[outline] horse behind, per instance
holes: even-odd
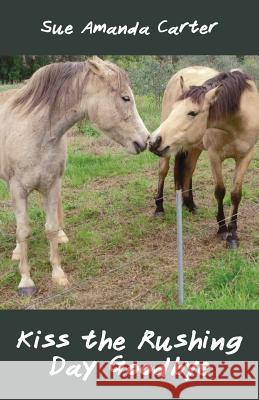
[[[157,207],[156,212],[163,213],[163,205],[162,201],[164,180],[168,171],[170,156],[176,153],[175,178],[177,188],[181,188],[185,191],[184,200],[190,210],[194,210],[195,206],[191,195],[187,194],[192,192],[192,177],[197,161],[202,150],[207,149],[215,185],[215,195],[218,205],[217,219],[218,223],[218,236],[223,240],[227,240],[227,248],[236,248],[239,244],[237,229],[238,210],[242,195],[242,186],[245,173],[255,152],[255,146],[259,136],[259,96],[255,83],[248,75],[238,70],[220,73],[212,69],[204,67],[190,67],[180,71],[172,77],[165,92],[163,106],[163,121],[159,128],[155,131],[150,142],[150,150],[161,157],[159,182],[156,203]],[[231,194],[232,209],[229,223],[227,226],[223,203],[226,191],[222,171],[222,162],[228,158],[233,158],[235,162],[234,184]]]
[[[145,149],[148,137],[148,132],[141,119],[136,108],[135,102],[128,78],[125,72],[112,63],[102,61],[98,57],[84,62],[72,63],[57,63],[48,65],[36,71],[28,82],[19,89],[6,92],[0,97],[0,177],[8,183],[12,197],[15,211],[17,228],[16,233],[17,246],[14,254],[15,258],[19,258],[19,267],[21,278],[18,288],[21,295],[32,295],[36,289],[30,274],[30,268],[27,255],[28,241],[31,231],[27,214],[27,200],[30,193],[35,189],[43,195],[43,203],[46,216],[45,232],[50,244],[50,262],[52,266],[52,277],[54,282],[63,286],[68,285],[68,279],[62,268],[58,247],[62,234],[61,178],[64,172],[66,159],[66,142],[65,133],[77,122],[86,118],[98,129],[125,147],[130,154],[137,154]]]
[[[169,116],[173,106],[178,100],[182,93],[193,85],[202,85],[204,81],[213,77],[219,73],[215,70],[210,68],[195,66],[182,69],[172,76],[166,87],[163,98],[162,105],[161,122],[165,121]],[[199,157],[204,147],[202,141],[185,152],[180,152],[175,155],[174,173],[175,189],[183,189],[183,202],[190,212],[196,212],[196,206],[193,198],[192,183],[192,177]],[[169,169],[171,156],[166,157],[160,157],[159,164],[159,175],[156,199],[155,202],[156,203],[155,216],[160,216],[164,215],[164,209],[163,205],[164,201],[164,185]]]

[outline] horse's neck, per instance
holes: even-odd
[[[85,118],[88,118],[87,113],[87,105],[89,100],[94,94],[94,90],[88,90],[89,81],[82,78],[83,83],[84,81],[84,94],[78,97],[78,99],[75,104],[71,105],[67,110],[61,107],[53,112],[49,119],[50,123],[52,136],[60,138],[74,125],[78,122]],[[65,105],[70,102],[65,100],[67,99],[62,99],[63,104]],[[77,85],[75,85],[74,90],[78,90]]]
[[[241,99],[240,108],[239,112],[234,116],[220,121],[216,121],[208,122],[208,128],[214,128],[218,129],[222,131],[228,132],[233,135],[233,138],[237,139],[241,139],[253,145],[259,138],[259,115],[258,111],[259,107],[259,94],[256,89],[252,91],[247,91]]]
[[[259,115],[258,111],[259,107],[259,94],[257,89],[250,91],[246,91],[241,99],[240,108],[239,114],[241,118],[240,130],[247,133],[249,137],[253,140],[255,135],[258,141],[259,135]],[[241,134],[242,136],[242,131]]]
[[[58,139],[62,137],[70,128],[78,122],[85,118],[86,118],[86,114],[82,109],[79,103],[77,106],[71,107],[71,109],[58,113],[54,118],[50,117],[48,124],[51,131],[51,135],[52,137],[56,137]]]

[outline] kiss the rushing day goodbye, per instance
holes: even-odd
[[[89,35],[100,33],[108,35],[144,35],[148,36],[152,34],[154,27],[142,25],[139,21],[132,25],[109,25],[105,23],[96,23],[91,20],[82,28],[74,27],[72,24],[66,25],[59,24],[50,20],[46,20],[42,22],[41,32],[57,35],[70,35],[76,32],[80,29],[80,34]],[[187,32],[194,34],[206,35],[211,33],[220,24],[216,21],[205,24],[201,23],[197,20],[192,21],[188,21],[175,25],[166,19],[165,19],[158,22],[155,28],[159,33],[168,35],[177,36]]]

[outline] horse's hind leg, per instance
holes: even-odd
[[[164,214],[163,199],[164,182],[166,177],[168,173],[169,167],[170,157],[161,157],[159,161],[159,177],[158,182],[157,195],[155,200],[156,208],[154,215],[156,216],[160,216]]]
[[[13,181],[10,185],[11,192],[14,205],[16,218],[17,228],[16,232],[17,244],[19,247],[19,269],[21,276],[21,280],[18,287],[18,291],[20,295],[25,296],[29,296],[35,293],[36,289],[35,285],[33,281],[30,276],[30,267],[28,262],[28,258],[27,254],[28,250],[28,245],[27,240],[31,233],[31,230],[28,222],[27,213],[27,194],[18,183]]]
[[[50,245],[50,262],[52,266],[52,277],[53,281],[59,285],[64,286],[68,284],[68,281],[66,275],[61,267],[61,262],[58,245],[59,243],[59,231],[58,208],[59,196],[61,185],[61,180],[57,179],[56,181],[49,190],[44,196],[44,206],[46,214],[46,222],[45,227],[46,235],[49,241]]]
[[[60,244],[64,243],[68,243],[69,240],[66,234],[63,229],[64,227],[64,215],[62,202],[61,189],[60,191],[58,201],[57,213],[59,225],[58,240]]]
[[[218,229],[217,236],[221,238],[222,240],[226,240],[228,230],[226,224],[225,218],[223,201],[225,196],[226,191],[223,178],[222,171],[222,161],[216,152],[209,150],[208,152],[213,176],[215,185],[215,189],[214,194],[218,204],[217,219],[218,225]]]
[[[248,153],[244,158],[236,160],[236,165],[234,181],[234,185],[233,189],[231,193],[231,199],[232,205],[230,222],[228,226],[227,247],[231,249],[236,249],[239,245],[239,239],[237,233],[237,229],[238,209],[242,196],[242,186],[245,173],[247,169],[254,154],[254,149]]]

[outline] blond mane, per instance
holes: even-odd
[[[46,65],[35,72],[24,87],[19,90],[13,102],[13,108],[19,108],[24,110],[24,112],[28,114],[37,108],[42,108],[47,106],[50,112],[62,107],[66,110],[79,102],[82,96],[83,90],[90,76],[91,70],[88,61],[83,62],[63,62]],[[110,62],[103,63],[114,73],[110,79],[114,85],[119,89],[124,81],[128,79],[126,73]],[[108,78],[106,78],[107,84],[111,83]]]

